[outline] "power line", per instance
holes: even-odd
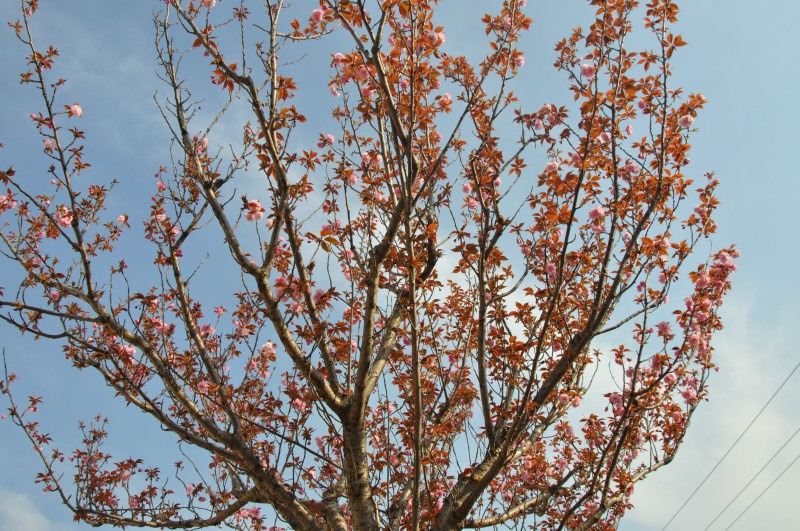
[[[800,459],[800,453],[795,458],[758,496],[746,507],[726,529],[725,531],[729,529],[750,509],[783,475],[786,472]]]
[[[753,482],[767,467],[800,431],[800,426],[760,469],[728,503],[703,530],[707,531],[738,498]]]
[[[767,407],[781,390],[800,366],[800,360],[773,394],[734,442],[695,489],[691,493],[683,503],[664,526],[661,531],[665,531],[667,528],[680,513],[730,453],[761,415]]]

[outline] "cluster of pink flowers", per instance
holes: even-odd
[[[206,151],[208,145],[208,141],[207,136],[198,141],[198,137],[196,135],[193,140],[195,144],[195,154],[199,155]]]
[[[0,195],[0,212],[12,209],[16,207],[17,203],[11,195],[7,196],[3,195]]]
[[[363,314],[361,310],[355,309],[349,307],[344,309],[343,315],[343,319],[347,322],[352,324],[356,324],[360,322],[363,318]]]
[[[238,511],[235,516],[235,520],[239,521],[243,519],[256,519],[260,518],[261,514],[260,513],[260,509],[256,507],[252,507],[250,508],[243,508]]]
[[[216,4],[216,0],[201,0],[201,5],[206,8],[209,9],[215,6]]]
[[[245,216],[248,221],[254,221],[263,217],[264,213],[264,209],[262,205],[259,200],[254,200],[247,201],[246,207],[247,211]]]
[[[605,209],[602,206],[598,206],[593,209],[589,211],[589,218],[593,221],[597,221],[603,218],[606,213]]]
[[[680,118],[679,117],[678,123],[680,127],[685,128],[689,128],[693,123],[695,119],[692,115],[685,115]]]
[[[445,34],[442,32],[437,32],[433,30],[429,30],[426,34],[428,40],[432,46],[438,46],[444,44],[446,41]]]
[[[362,162],[364,165],[374,169],[380,167],[383,162],[382,154],[377,153],[371,153],[367,152],[367,153],[362,154]]]
[[[361,94],[364,99],[370,99],[375,96],[376,92],[374,88],[371,84],[367,84],[362,86],[360,90]]]
[[[317,144],[318,149],[319,148],[323,148],[327,145],[331,145],[334,143],[335,139],[334,135],[330,134],[328,134],[323,137],[320,140]]]
[[[662,321],[655,326],[658,332],[658,335],[668,341],[674,338],[676,336],[672,332],[671,326],[667,321]]]
[[[550,262],[550,263],[546,264],[545,269],[547,276],[550,281],[555,281],[557,276],[557,267],[554,263]]]
[[[57,210],[54,215],[56,222],[62,227],[67,228],[71,226],[73,219],[73,215],[71,211],[65,206],[60,206]]]
[[[274,357],[276,350],[275,344],[270,341],[268,341],[262,345],[259,351],[262,355],[269,357]]]
[[[83,113],[81,106],[76,103],[71,106],[68,107],[68,116],[71,117],[82,117]]]
[[[612,138],[611,134],[607,131],[602,131],[595,139],[599,142],[597,143],[603,144],[608,143],[611,139]]]
[[[586,78],[587,80],[591,80],[595,77],[596,73],[596,66],[589,64],[581,64],[581,72],[582,76]]]
[[[625,410],[623,396],[619,393],[612,393],[609,397],[609,401],[612,407],[615,416],[621,416]]]
[[[316,24],[318,24],[322,22],[324,18],[324,11],[321,9],[315,9],[311,12],[310,19],[310,20]]]
[[[698,402],[699,398],[698,399],[697,393],[695,389],[691,387],[688,387],[682,391],[681,395],[688,404],[692,405]]]
[[[570,403],[572,407],[578,407],[583,402],[580,396],[571,397],[568,393],[561,393],[558,398],[558,402],[560,406],[565,406]]]
[[[56,144],[54,140],[49,138],[43,140],[44,150],[49,153],[52,153],[56,148]]]

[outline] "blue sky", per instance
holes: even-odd
[[[793,0],[767,0],[758,3],[744,0],[684,0],[678,29],[689,43],[675,61],[675,81],[690,91],[702,92],[710,102],[695,123],[699,131],[693,138],[692,163],[695,172],[714,171],[721,180],[717,248],[734,241],[742,251],[732,293],[727,298],[723,313],[727,328],[716,337],[716,357],[720,370],[712,379],[711,400],[696,413],[686,442],[673,463],[637,486],[633,501],[636,507],[622,524],[623,531],[660,530],[800,360],[795,338],[800,307],[800,284],[795,269],[799,256],[795,206],[800,190],[795,128],[800,116],[795,100],[800,80],[797,52],[800,48],[800,3]],[[164,88],[156,78],[151,11],[159,7],[159,1],[46,0],[35,20],[40,43],[53,42],[62,51],[59,74],[70,79],[62,95],[63,102],[80,102],[86,112],[80,125],[88,132],[87,158],[94,166],[92,175],[120,179],[123,195],[108,206],[116,210],[152,194],[157,166],[168,161],[168,133],[154,105],[153,93]],[[57,346],[18,339],[14,332],[2,327],[0,344],[6,345],[13,368],[23,376],[21,391],[50,397],[43,420],[66,439],[65,448],[76,438],[76,420],[99,412],[120,414],[114,445],[137,441],[137,447],[158,448],[158,430],[148,430],[147,445],[134,438],[142,425],[135,414],[110,402],[110,394],[87,374],[74,373],[63,360]],[[674,521],[670,529],[703,529],[800,425],[800,374],[794,376],[732,453]],[[0,423],[0,529],[53,530],[78,529],[56,499],[32,483],[38,464],[22,436],[8,421]],[[0,90],[0,165],[43,175],[47,167],[38,137],[26,116],[40,107],[31,91],[17,84],[15,73],[22,70],[21,50],[8,29],[0,32],[0,62],[5,68]],[[526,40],[526,74],[538,79],[531,90],[531,109],[558,94],[565,81],[546,66],[553,59],[552,45],[571,25],[587,24],[585,3],[575,0],[556,2],[529,1],[527,8],[535,23]],[[794,466],[738,521],[734,529],[791,529],[795,519],[796,485],[800,477],[800,464]],[[711,529],[724,529],[800,452],[800,439],[794,440]],[[467,47],[473,21],[459,18],[466,9],[454,9],[462,0],[442,1],[448,42]],[[7,0],[0,5],[0,20],[15,20],[17,3]],[[518,94],[525,100],[526,78],[522,78]]]

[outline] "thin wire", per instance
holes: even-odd
[[[728,503],[703,530],[706,531],[710,528],[735,501],[753,482],[767,467],[777,456],[794,438],[800,431],[800,426],[761,468]]]
[[[788,471],[800,458],[800,454],[798,454],[792,462],[763,490],[737,517],[725,530],[726,531],[732,527],[772,486],[782,477],[784,473]]]
[[[800,366],[800,360],[778,388],[760,410],[721,458],[717,462],[711,470],[672,516],[662,529],[661,531],[665,531],[667,528],[706,482],[752,426],[796,371]]]

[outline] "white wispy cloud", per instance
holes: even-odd
[[[0,488],[0,529],[11,531],[67,531],[77,528],[62,524],[58,524],[48,519],[37,505],[26,495]]]

